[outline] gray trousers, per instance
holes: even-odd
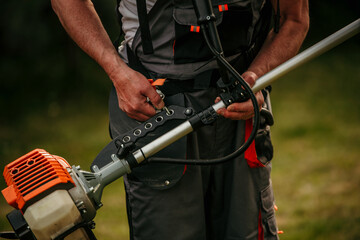
[[[273,239],[278,239],[277,230],[273,207],[274,201],[270,178],[271,165],[270,158],[265,167],[257,168],[250,168],[243,156],[221,164],[204,166],[180,165],[174,167],[164,166],[163,173],[159,165],[139,167],[140,173],[135,172],[124,177],[130,233],[130,238],[134,240],[194,240]],[[244,122],[220,118],[214,124],[204,127],[189,135],[186,140],[186,155],[187,159],[198,158],[214,158],[224,156],[232,152],[244,142]],[[112,137],[129,130],[137,124],[118,109],[115,91],[110,95],[110,128]],[[191,106],[196,110],[201,110],[212,104],[217,94],[215,89],[210,89],[189,93],[181,94],[181,100],[177,99],[180,105]],[[176,176],[168,186],[160,187],[151,184],[150,178],[161,178],[161,175],[168,175],[172,171],[176,171]],[[143,171],[149,174],[144,177]]]

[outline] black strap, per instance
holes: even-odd
[[[149,73],[147,70],[140,61],[139,59],[134,53],[128,45],[126,45],[127,51],[126,49],[127,54],[128,62],[129,67],[138,72],[139,72],[149,79],[151,78]]]
[[[9,239],[19,239],[18,235],[14,232],[0,232],[0,238]]]
[[[146,0],[136,0],[137,6],[138,15],[140,28],[141,36],[143,51],[145,55],[151,54],[154,52],[153,48],[151,35],[150,33],[148,15],[147,13]]]
[[[280,24],[280,4],[279,2],[281,1],[277,0],[277,8],[276,12],[274,16],[275,17],[274,22],[274,32],[277,33],[279,32]]]
[[[266,39],[270,30],[271,26],[271,19],[273,16],[273,10],[272,5],[270,1],[266,1],[265,5],[262,9],[260,13],[261,17],[259,22],[258,23],[255,27],[256,31],[255,29],[256,34],[254,34],[252,41],[252,43],[249,48],[245,50],[244,55],[246,56],[246,60],[245,64],[248,65],[252,62],[258,53]]]
[[[118,24],[119,24],[119,33],[117,37],[113,42],[114,47],[117,49],[123,39],[124,34],[122,30],[122,16],[120,12],[119,11],[120,4],[121,0],[116,0],[116,6],[115,10]]]

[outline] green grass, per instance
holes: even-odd
[[[280,238],[289,240],[302,239],[350,240],[360,239],[360,209],[359,205],[360,195],[360,164],[358,160],[360,153],[360,104],[358,92],[360,88],[360,47],[355,41],[351,41],[312,61],[280,79],[273,86],[272,100],[275,117],[275,125],[272,129],[272,136],[275,147],[275,154],[273,162],[273,182],[278,209],[277,216],[279,228],[286,232]],[[67,100],[62,103],[52,102],[45,108],[24,115],[19,113],[19,117],[0,126],[0,167],[37,147],[45,149],[51,153],[64,157],[72,165],[80,164],[82,168],[87,170],[92,160],[109,140],[108,133],[107,99],[93,99],[88,95],[87,98]],[[95,231],[97,238],[103,240],[128,239],[128,231],[125,208],[124,192],[122,180],[118,180],[104,190],[103,199],[104,207],[99,210],[95,219],[97,225]],[[11,210],[0,196],[0,231],[10,230],[4,215]],[[0,186],[4,189],[4,182],[1,178]]]
[[[277,214],[279,228],[285,230],[284,239],[360,239],[360,208],[358,204],[360,197],[359,189],[360,183],[360,166],[358,159],[360,152],[360,104],[358,98],[358,91],[360,84],[359,54],[360,50],[359,45],[346,44],[324,55],[289,74],[273,85],[274,89],[272,96],[274,114],[276,123],[272,130],[272,135],[275,147],[275,155],[273,165],[273,179],[277,203],[280,209]]]

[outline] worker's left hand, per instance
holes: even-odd
[[[254,117],[254,108],[252,103],[250,99],[245,102],[238,103],[234,103],[225,108],[220,109],[216,112],[226,118],[228,118],[234,120],[245,120]],[[242,74],[242,76],[244,79],[249,85],[251,88],[255,83],[255,82],[258,77],[254,72],[251,71],[247,71]],[[260,91],[255,94],[260,110],[264,100],[263,93]],[[215,102],[219,102],[221,100],[218,96],[215,101]]]

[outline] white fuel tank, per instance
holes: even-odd
[[[75,204],[69,194],[66,190],[57,190],[27,208],[24,214],[24,217],[37,240],[52,240],[60,234],[69,229],[81,221],[81,215]],[[79,228],[64,239],[68,240],[88,240],[89,238],[83,228]]]

